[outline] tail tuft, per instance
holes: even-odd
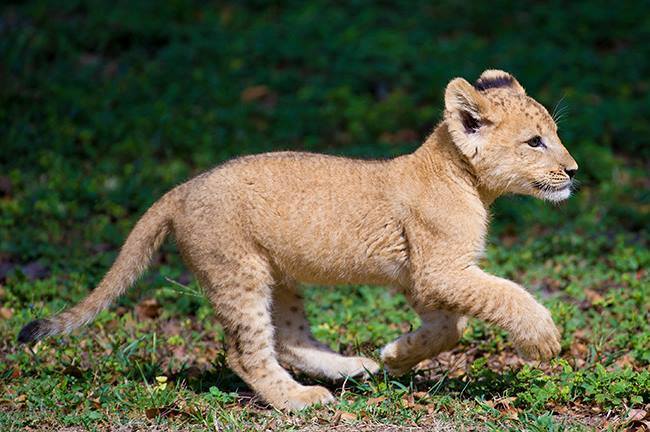
[[[44,337],[49,333],[49,321],[45,319],[38,319],[30,322],[22,328],[19,334],[17,339],[19,343],[26,343],[35,341],[39,340]]]

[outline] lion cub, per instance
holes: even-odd
[[[380,365],[368,358],[342,356],[312,337],[297,283],[390,285],[401,289],[422,319],[422,326],[385,346],[380,353],[383,363],[390,373],[400,376],[419,362],[456,345],[470,315],[506,329],[523,357],[546,360],[560,352],[559,334],[548,311],[518,284],[483,272],[477,264],[484,247],[489,205],[504,193],[526,194],[553,201],[568,199],[577,165],[559,139],[556,125],[544,107],[528,96],[514,77],[504,71],[486,70],[474,85],[456,77],[446,87],[444,119],[418,150],[410,154],[383,161],[367,161],[307,153],[282,152],[243,157],[227,162],[173,189],[156,202],[135,225],[117,259],[97,288],[78,305],[52,318],[35,320],[24,327],[17,338],[22,343],[70,331],[90,321],[128,288],[149,265],[152,255],[169,233],[173,234],[183,257],[211,301],[228,339],[227,357],[230,367],[267,402],[278,408],[297,409],[334,400],[326,387],[300,385],[280,364],[287,364],[312,376],[330,379],[377,372]]]

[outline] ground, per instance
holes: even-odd
[[[622,11],[597,1],[533,3],[520,11],[504,0],[468,7],[462,2],[396,2],[390,4],[283,2],[271,7],[251,0],[209,6],[206,2],[32,1],[3,5],[0,11],[0,292],[0,430],[396,430],[650,430],[650,291],[649,212],[650,54],[646,31],[650,26],[645,2],[628,2]],[[552,362],[523,362],[502,331],[474,320],[454,350],[421,363],[412,374],[397,379],[381,374],[363,382],[329,383],[337,403],[289,415],[267,407],[225,366],[222,332],[193,278],[182,265],[172,241],[165,244],[150,271],[125,296],[86,328],[27,347],[14,341],[20,328],[33,318],[48,316],[83,298],[108,269],[128,231],[147,206],[175,184],[236,155],[283,149],[307,150],[361,157],[388,157],[413,150],[440,118],[444,85],[455,75],[471,79],[491,66],[513,72],[532,95],[561,115],[560,135],[580,165],[578,192],[566,204],[554,205],[520,197],[506,197],[496,202],[484,269],[521,283],[549,307],[562,332],[562,354]],[[306,287],[308,311],[315,335],[343,353],[376,356],[380,347],[419,322],[402,296],[382,287]]]

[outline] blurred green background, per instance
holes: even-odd
[[[566,113],[560,123],[560,135],[581,166],[579,195],[559,209],[524,198],[500,200],[495,210],[496,232],[511,225],[552,224],[556,228],[577,222],[581,226],[613,227],[641,233],[647,224],[650,120],[650,22],[647,1],[626,2],[613,6],[607,1],[483,2],[443,1],[370,2],[284,1],[271,6],[263,1],[214,2],[167,1],[33,1],[4,4],[0,17],[0,259],[16,264],[51,258],[88,257],[89,247],[66,247],[80,240],[117,247],[137,216],[168,188],[224,160],[239,155],[283,149],[317,151],[363,157],[385,157],[414,150],[441,118],[443,89],[450,78],[461,76],[473,81],[485,68],[501,68],[515,74],[530,94],[552,110],[558,104]]]
[[[442,117],[444,85],[456,75],[474,81],[485,68],[499,68],[513,73],[536,100],[563,113],[558,133],[579,164],[579,191],[568,201],[555,206],[526,197],[505,197],[496,202],[485,269],[525,284],[550,308],[563,333],[563,358],[552,364],[521,366],[503,331],[473,321],[452,358],[465,358],[459,367],[445,363],[395,382],[386,377],[339,392],[336,408],[371,421],[409,424],[446,415],[457,427],[482,427],[493,420],[496,430],[563,430],[560,425],[589,417],[600,428],[617,419],[624,428],[628,407],[643,408],[650,402],[650,293],[648,237],[650,198],[650,22],[648,1],[536,1],[532,2],[402,1],[222,1],[48,1],[3,2],[0,8],[0,396],[0,429],[72,425],[155,422],[164,406],[195,414],[195,424],[236,423],[228,414],[236,403],[243,405],[242,422],[286,421],[275,413],[249,414],[245,386],[224,372],[219,330],[179,258],[169,241],[142,282],[92,324],[75,334],[42,342],[37,355],[14,342],[15,335],[27,321],[54,313],[85,296],[107,270],[129,230],[148,205],[173,186],[231,157],[274,150],[303,150],[370,158],[388,157],[415,150]],[[367,286],[342,291],[307,289],[310,315],[315,336],[345,353],[376,353],[376,349],[418,322],[403,299]],[[142,297],[155,297],[163,309],[159,319],[143,319],[135,306]],[[429,393],[422,409],[401,402],[416,389]],[[158,375],[168,376],[175,384],[163,392],[152,391]],[[164,276],[190,286],[187,293]],[[505,397],[521,412],[514,418]],[[223,396],[219,388],[241,392]],[[199,365],[199,378],[188,376]]]

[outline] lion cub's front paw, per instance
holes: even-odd
[[[353,357],[349,358],[349,362],[348,367],[344,369],[339,372],[340,377],[358,377],[365,379],[375,374],[379,371],[380,367],[375,361],[368,358],[362,357]]]
[[[540,306],[536,314],[529,316],[526,321],[513,336],[513,342],[520,356],[528,360],[548,360],[558,355],[561,349],[560,340],[561,335],[554,323],[548,310]]]

